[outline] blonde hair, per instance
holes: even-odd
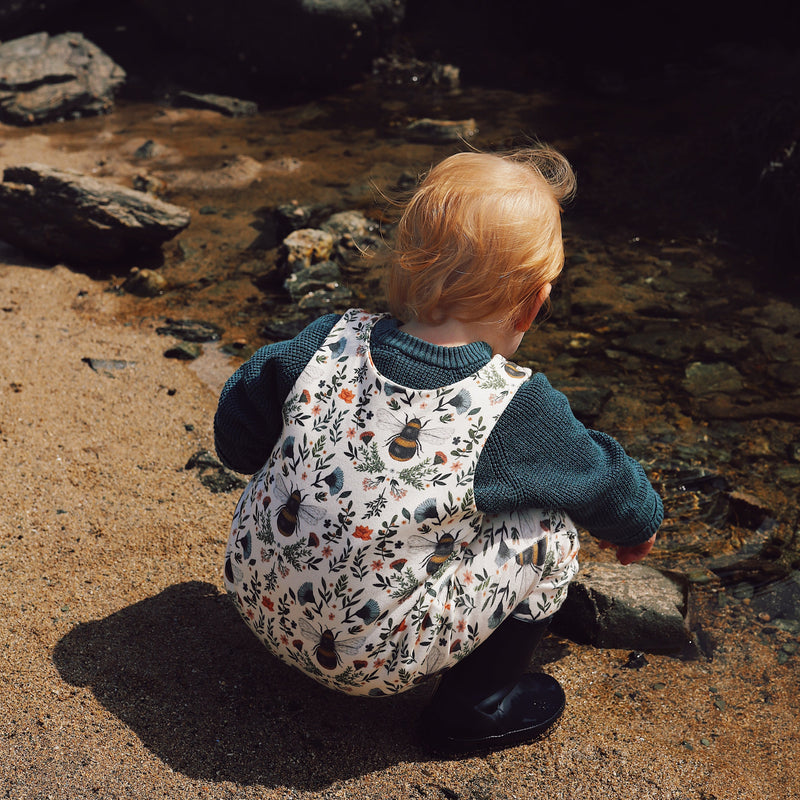
[[[560,216],[563,204],[575,191],[575,176],[566,158],[557,151],[544,145],[504,154],[465,152],[450,156],[432,168],[406,206],[397,228],[396,253],[390,268],[387,291],[390,308],[397,317],[406,321],[414,318],[429,324],[439,324],[450,316],[463,321],[496,321],[502,324],[518,322],[544,286],[559,277],[564,261]]]

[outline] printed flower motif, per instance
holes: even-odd
[[[373,668],[378,668],[382,667],[385,663],[386,659],[382,658],[378,658],[373,661]]]
[[[384,565],[384,562],[380,560],[376,560],[372,562],[371,567],[373,571],[381,571]]]
[[[304,645],[303,641],[299,639],[292,640],[292,644],[298,651],[302,651]]]
[[[253,620],[255,616],[255,612],[252,609],[248,608],[246,612],[247,615],[249,619]]]
[[[380,608],[378,604],[374,599],[371,599],[366,602],[362,608],[355,612],[356,616],[363,620],[364,624],[369,624],[375,621],[380,614]]]
[[[356,429],[352,427],[347,429],[347,434],[346,434],[348,439],[353,439],[356,435]]]
[[[457,461],[452,463],[450,468],[453,473],[458,472],[462,467],[462,463],[459,461]]]
[[[371,431],[364,431],[359,435],[360,440],[365,444],[369,444],[375,434]]]
[[[353,665],[356,670],[363,670],[368,666],[368,662],[364,660],[354,660]]]
[[[314,416],[318,416],[321,412],[320,404],[316,404],[312,409],[312,413]]]
[[[459,633],[464,632],[466,625],[465,621],[462,618],[457,624],[456,628]]]
[[[453,406],[458,414],[463,414],[470,408],[471,400],[470,393],[465,389],[461,389],[455,396],[448,401],[449,405]]]
[[[300,605],[304,605],[309,602],[313,602],[314,596],[313,586],[311,582],[304,582],[299,588],[297,594],[298,601]]]
[[[347,403],[352,403],[353,399],[355,398],[355,394],[350,389],[345,387],[341,391],[338,396],[342,400]]]
[[[344,476],[341,468],[337,466],[331,473],[323,478],[324,482],[329,486],[331,496],[337,494],[343,487]]]
[[[434,465],[438,465],[443,464],[447,462],[447,458],[446,454],[438,450],[435,454],[433,461]]]
[[[367,541],[371,539],[372,534],[374,530],[366,526],[360,525],[355,528],[355,529],[352,535],[357,538]]]
[[[402,558],[397,559],[390,564],[391,569],[401,571],[403,567],[406,563],[408,559]]]
[[[265,596],[262,600],[262,605],[266,607],[270,612],[274,611],[274,604],[272,600]]]
[[[322,555],[326,558],[330,558],[332,554],[332,549],[330,545],[326,545],[322,550]]]
[[[282,643],[286,646],[288,646],[289,642],[288,638],[285,634],[281,634],[280,639]]]
[[[307,404],[310,402],[311,398],[310,394],[308,390],[303,390],[303,391],[300,396],[300,400],[305,404]]]

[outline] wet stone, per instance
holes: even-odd
[[[474,119],[455,121],[424,118],[414,121],[405,128],[407,138],[416,141],[430,143],[439,143],[456,142],[474,137],[478,131],[476,123]]]
[[[142,297],[155,297],[162,294],[168,287],[168,283],[165,277],[160,273],[154,270],[148,269],[141,269],[134,267],[130,272],[122,287],[126,292]]]
[[[164,357],[184,361],[189,361],[197,359],[202,353],[201,347],[197,344],[188,342],[184,342],[167,349],[164,353]]]
[[[322,289],[334,290],[342,279],[341,271],[338,265],[330,259],[306,266],[301,266],[293,271],[291,275],[284,281],[284,287],[289,293],[293,300],[298,301],[310,292]]]
[[[333,286],[309,292],[298,300],[297,305],[300,310],[308,311],[312,310],[327,313],[331,313],[338,310],[344,311],[349,306],[353,296],[351,291],[342,285],[334,284]]]
[[[621,350],[651,357],[663,361],[684,363],[699,351],[705,341],[707,334],[701,330],[685,328],[682,324],[659,323],[648,327],[639,332],[614,341],[615,348]]]
[[[186,91],[180,91],[174,101],[174,106],[211,110],[230,117],[245,117],[254,116],[259,108],[255,102],[243,100],[233,97],[215,94],[203,94]]]
[[[215,324],[203,321],[187,319],[179,320],[167,318],[165,324],[156,328],[156,332],[160,335],[171,336],[184,341],[199,343],[217,341],[221,338],[222,330]]]
[[[735,393],[741,390],[744,384],[741,374],[731,365],[725,362],[707,364],[700,362],[694,362],[686,368],[683,385],[687,392],[694,396],[702,396],[719,393]]]

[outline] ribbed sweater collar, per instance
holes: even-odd
[[[451,347],[432,344],[399,330],[399,322],[395,319],[385,319],[378,322],[373,330],[371,341],[371,348],[376,355],[378,350],[385,354],[389,348],[401,356],[442,369],[453,371],[458,378],[477,371],[493,358],[491,347],[488,343],[480,341],[464,345]]]

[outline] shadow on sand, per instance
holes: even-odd
[[[74,685],[91,687],[99,702],[131,728],[146,746],[173,769],[195,779],[317,790],[334,782],[390,766],[402,760],[418,760],[424,756],[412,741],[416,717],[430,694],[430,684],[397,697],[377,699],[344,696],[324,688],[270,656],[241,621],[227,597],[209,583],[189,582],[169,587],[157,595],[123,609],[102,620],[80,624],[58,642],[52,658],[63,679]]]

